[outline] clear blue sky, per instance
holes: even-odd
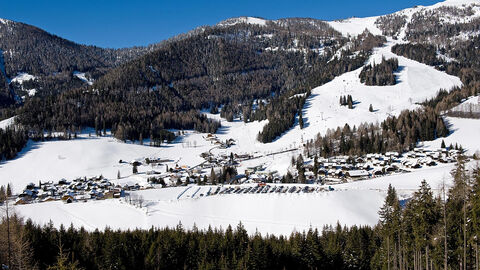
[[[273,1],[249,0],[238,1],[166,0],[126,1],[86,0],[82,1],[62,0],[5,0],[0,6],[0,17],[35,25],[49,32],[76,42],[84,44],[118,48],[155,43],[178,34],[202,25],[212,25],[227,18],[239,16],[256,16],[268,19],[275,19],[289,17],[308,17],[326,20],[346,18],[353,16],[361,17],[385,14],[416,5],[432,5],[440,0],[329,0],[277,0]]]

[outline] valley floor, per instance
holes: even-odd
[[[223,194],[204,196],[216,187],[191,185],[187,187],[174,187],[131,192],[144,198],[142,207],[131,205],[123,199],[113,199],[66,204],[59,201],[16,206],[15,210],[21,215],[41,224],[46,224],[51,221],[57,228],[61,224],[67,226],[71,223],[76,227],[84,227],[88,230],[109,227],[113,229],[126,229],[158,227],[174,227],[180,223],[187,228],[196,226],[200,229],[206,229],[210,226],[225,228],[229,225],[235,226],[241,221],[249,233],[259,232],[263,234],[288,235],[293,231],[302,231],[311,228],[321,228],[325,225],[334,225],[338,222],[345,225],[375,225],[378,221],[378,210],[383,203],[389,183],[396,188],[401,199],[409,198],[418,187],[421,180],[425,179],[434,191],[438,191],[443,181],[451,183],[450,172],[455,164],[446,164],[435,167],[420,169],[414,172],[337,185],[334,191],[324,191],[309,193]],[[310,187],[320,187],[317,185],[306,185]],[[305,185],[295,184],[300,187]]]

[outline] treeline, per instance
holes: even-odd
[[[329,157],[335,155],[361,155],[369,153],[383,153],[387,151],[397,151],[401,152],[413,149],[417,142],[433,140],[439,137],[444,137],[448,135],[449,131],[441,116],[432,109],[428,108],[411,111],[403,111],[398,117],[390,116],[380,124],[362,124],[358,127],[351,127],[347,124],[342,128],[338,128],[335,130],[328,130],[324,136],[318,135],[315,139],[310,141],[305,144],[306,151],[309,156],[320,155],[324,157]]]
[[[13,127],[8,127],[4,129],[0,129],[0,161],[7,160],[15,158],[16,154],[24,148],[28,140],[28,133],[25,129],[21,128]]]
[[[455,22],[450,22],[445,18],[452,17],[460,19],[473,15],[475,11],[472,9],[472,5],[462,7],[442,7],[435,9],[423,9],[413,14],[409,23],[408,23],[405,35],[406,39],[411,42],[425,43],[446,44],[450,42],[454,42],[456,38],[463,33],[469,33],[478,31],[480,19],[476,18],[470,19],[463,22],[459,20]]]
[[[122,140],[140,140],[141,138],[160,139],[164,129],[194,129],[201,132],[214,133],[220,125],[218,121],[211,120],[194,110],[189,110],[182,98],[177,96],[169,87],[155,91],[148,90],[135,92],[123,91],[94,91],[86,92],[82,89],[65,92],[58,95],[39,98],[35,97],[30,99],[19,111],[17,121],[28,129],[34,135],[40,135],[45,132],[56,131],[71,133],[79,132],[83,127],[95,127],[97,134],[104,133],[106,129],[110,129],[116,137]],[[164,100],[171,100],[168,104]]]
[[[222,115],[229,120],[241,115],[245,122],[269,118],[271,125],[263,141],[270,141],[293,125],[298,104],[288,104],[288,97],[327,82],[336,76],[361,66],[373,47],[381,45],[386,39],[366,32],[351,40],[353,45],[331,61],[334,52],[346,41],[327,25],[320,23],[319,28],[313,29],[303,20],[286,20],[282,26],[276,25],[265,27],[245,25],[207,27],[204,31],[199,31],[165,43],[156,50],[113,70],[98,80],[90,87],[82,87],[66,91],[48,91],[36,97],[28,98],[18,112],[18,122],[36,134],[53,131],[59,131],[72,134],[85,127],[94,127],[98,130],[112,129],[116,137],[123,140],[138,140],[154,135],[164,129],[190,129],[213,133],[219,127],[219,123],[208,119],[195,111],[202,109],[223,106]],[[252,100],[267,99],[266,105],[258,112],[252,108]],[[325,54],[318,54],[315,49],[324,46],[328,47]],[[272,107],[288,114],[277,118]],[[281,48],[275,51],[265,49],[274,46]],[[352,58],[353,52],[360,52]]]
[[[72,227],[55,229],[51,223],[42,227],[28,221],[24,223],[18,216],[10,214],[9,218],[3,216],[0,226],[0,261],[12,269],[200,269],[474,269],[480,260],[478,251],[480,227],[480,169],[467,170],[461,156],[457,166],[452,172],[453,185],[448,191],[444,185],[434,194],[430,186],[424,181],[410,199],[400,202],[395,188],[389,187],[384,204],[379,210],[380,221],[375,227],[361,226],[343,227],[339,225],[326,227],[321,231],[311,229],[305,232],[294,232],[289,237],[254,234],[249,236],[241,223],[234,229],[229,226],[225,230],[215,229],[200,230],[195,227],[188,231],[179,224],[176,228],[124,231],[106,230],[90,232]]]
[[[394,73],[398,68],[398,58],[393,58],[386,60],[382,55],[382,61],[378,64],[373,63],[373,64],[365,66],[362,70],[359,76],[361,82],[371,86],[374,85],[380,86],[391,85],[396,85],[396,78]]]

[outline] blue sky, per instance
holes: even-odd
[[[256,16],[268,19],[275,19],[287,17],[308,17],[326,20],[332,20],[354,16],[361,17],[385,14],[416,5],[432,5],[440,0],[403,0],[399,1],[387,0],[333,0],[329,1],[319,0],[280,0],[272,1],[250,0],[239,1],[163,0],[130,1],[120,0],[114,1],[98,0],[94,1],[88,0],[81,1],[61,0],[4,0],[0,8],[0,17],[35,25],[49,32],[79,43],[104,47],[112,47],[116,48],[155,43],[180,33],[185,32],[201,25],[211,25],[227,18],[239,16]]]

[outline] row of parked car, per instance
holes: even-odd
[[[316,187],[288,185],[259,185],[255,186],[251,186],[243,187],[238,186],[234,187],[227,187],[223,188],[219,187],[213,192],[207,194],[207,195],[226,194],[257,194],[264,193],[262,194],[271,193],[310,193],[327,191],[331,191],[335,190],[330,186],[326,187]]]

